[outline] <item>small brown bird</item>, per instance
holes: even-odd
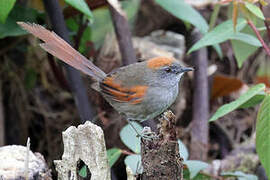
[[[144,121],[155,117],[159,115],[169,107],[175,100],[178,95],[178,84],[183,74],[188,71],[192,71],[194,69],[181,66],[180,63],[172,58],[160,57],[122,67],[110,74],[106,74],[99,68],[82,55],[56,34],[39,25],[21,22],[17,22],[20,26],[45,42],[39,45],[46,51],[73,67],[94,78],[98,83],[95,89],[100,92],[107,101],[121,114],[125,114],[128,120]]]

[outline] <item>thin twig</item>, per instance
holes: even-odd
[[[267,21],[267,19],[265,19],[264,22],[265,26],[267,30],[268,38],[270,42],[270,29],[269,25]],[[260,8],[263,14],[265,14],[263,10],[263,8],[262,4],[260,4]]]
[[[256,27],[251,20],[247,20],[248,25],[250,26],[255,33],[257,37],[261,43],[266,52],[269,57],[270,55],[270,49],[269,48],[264,41]]]
[[[27,139],[26,152],[25,167],[25,179],[28,180],[29,178],[29,159],[30,145],[30,138],[28,137]]]
[[[81,39],[86,28],[87,28],[88,21],[87,19],[84,23],[83,20],[83,15],[81,15],[80,18],[80,22],[78,31],[76,37],[75,35],[74,43],[75,41],[74,46],[74,47],[77,51],[78,50],[80,45]]]

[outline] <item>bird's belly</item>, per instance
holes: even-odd
[[[152,97],[148,99],[147,108],[152,113],[149,118],[153,118],[157,116],[163,112],[169,107],[171,106],[171,105],[175,100],[178,94],[178,87],[172,87],[174,88],[170,88],[166,89],[164,87],[162,91],[158,88],[154,90],[152,92],[154,91],[154,97],[152,94]]]

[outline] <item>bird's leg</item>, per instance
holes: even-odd
[[[150,127],[144,127],[142,133],[139,133],[138,131],[131,122],[132,121],[131,119],[127,119],[128,122],[131,127],[133,128],[137,135],[137,137],[141,137],[143,139],[147,140],[151,140],[157,138],[157,135],[153,132],[151,131]]]
[[[143,128],[142,135],[144,139],[146,139],[151,140],[159,138],[158,137],[155,132],[151,131],[151,128],[146,126],[146,127]]]
[[[137,135],[137,136],[141,137],[141,135],[134,126],[131,121],[133,121],[131,119],[127,119],[127,120],[129,124],[133,129],[136,133]]]

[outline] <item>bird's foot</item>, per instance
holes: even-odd
[[[144,127],[141,133],[138,132],[138,131],[131,122],[132,121],[128,119],[128,121],[129,125],[133,128],[137,135],[137,137],[139,137],[145,140],[150,140],[148,141],[155,139],[159,138],[158,137],[155,132],[151,131],[151,128],[149,127]]]
[[[144,127],[142,133],[137,135],[138,136],[145,140],[153,140],[158,138],[157,134],[155,132],[151,131],[151,128],[149,127]]]

